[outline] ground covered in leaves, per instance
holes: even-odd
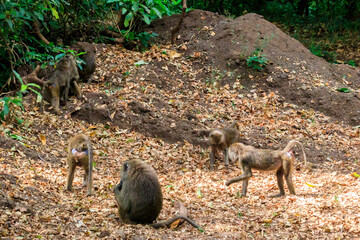
[[[1,126],[2,132],[10,132],[21,141],[16,141],[0,134],[0,236],[4,238],[85,239],[101,238],[154,239],[225,239],[354,238],[360,235],[359,172],[359,130],[355,126],[359,120],[357,92],[360,82],[357,69],[342,65],[332,65],[314,56],[299,43],[256,14],[249,14],[233,20],[208,12],[195,11],[188,13],[177,39],[177,49],[168,45],[169,29],[178,20],[177,16],[161,19],[149,28],[160,35],[159,44],[142,53],[127,50],[120,46],[98,45],[98,67],[91,85],[82,84],[85,100],[72,99],[61,116],[54,115],[51,109],[41,115],[34,103],[34,96],[27,95],[25,121],[21,127],[5,124]],[[235,162],[227,171],[221,160],[216,161],[216,171],[209,171],[209,152],[206,146],[206,137],[210,130],[230,124],[235,119],[241,124],[242,142],[258,147],[277,149],[283,148],[290,139],[298,139],[304,144],[310,167],[305,169],[301,155],[296,150],[296,169],[293,176],[297,195],[273,199],[267,196],[278,192],[275,174],[256,172],[249,182],[248,197],[240,197],[241,183],[225,186],[224,181],[242,173]],[[164,205],[158,220],[164,220],[175,214],[174,202],[180,200],[189,211],[190,217],[203,227],[204,232],[200,232],[186,223],[174,229],[153,229],[147,226],[123,224],[119,222],[112,188],[119,182],[121,163],[130,157],[142,159],[154,167],[159,177],[164,196]],[[64,192],[66,173],[66,141],[77,132],[90,135],[95,151],[94,196],[86,197],[86,188],[81,188],[82,170],[76,173],[73,192]],[[266,36],[273,36],[265,43],[264,52],[271,62],[263,72],[254,71],[245,65],[246,58]],[[337,92],[342,86],[350,89],[351,93]]]

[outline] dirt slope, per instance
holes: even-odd
[[[202,61],[198,68],[205,68],[200,78],[205,78],[209,75],[213,75],[215,70],[223,73],[219,80],[223,83],[232,83],[238,78],[246,85],[249,81],[260,84],[261,88],[276,90],[289,101],[296,104],[307,106],[322,112],[336,120],[343,120],[346,124],[360,125],[360,102],[357,90],[360,88],[360,70],[348,65],[339,65],[331,64],[314,55],[299,42],[286,34],[273,24],[265,20],[259,15],[252,13],[233,19],[229,19],[210,12],[195,10],[187,14],[178,36],[177,44],[187,46],[184,52],[180,46],[179,52],[183,52],[187,56],[195,55],[194,52],[200,52]],[[257,47],[261,47],[263,52],[270,61],[265,74],[249,79],[249,75],[260,75],[256,73],[251,73],[246,69],[244,61]],[[148,29],[157,33],[161,36],[159,43],[168,42],[171,28],[178,21],[178,17],[165,17],[152,23]],[[345,93],[337,92],[336,89],[344,87],[351,89],[352,93]]]

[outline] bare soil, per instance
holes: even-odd
[[[154,22],[144,30],[159,34],[158,43],[145,52],[134,52],[117,45],[97,45],[97,68],[91,85],[81,84],[84,100],[72,98],[60,116],[54,115],[51,108],[41,115],[32,95],[25,96],[26,122],[20,128],[10,124],[0,126],[3,133],[6,128],[17,136],[23,136],[22,144],[0,134],[0,234],[1,238],[46,239],[244,239],[336,239],[359,237],[360,232],[358,195],[360,183],[355,173],[359,173],[360,135],[358,128],[352,127],[360,124],[358,91],[360,82],[359,69],[344,65],[333,65],[313,55],[297,41],[283,33],[274,25],[255,14],[248,14],[232,20],[210,12],[195,10],[188,12],[178,35],[176,47],[169,45],[170,29],[177,23],[179,16],[165,17]],[[300,152],[295,149],[296,161],[293,175],[297,195],[273,199],[268,196],[278,192],[275,174],[255,172],[249,183],[248,196],[240,199],[241,183],[226,187],[224,181],[241,173],[235,162],[226,171],[220,154],[215,164],[216,170],[210,171],[206,138],[210,130],[228,125],[236,119],[240,124],[242,142],[260,148],[282,149],[291,138],[303,142],[310,165],[309,169],[304,168]],[[129,158],[140,158],[152,165],[158,174],[164,196],[164,205],[158,220],[164,220],[175,214],[173,203],[181,199],[193,219],[205,229],[203,234],[187,224],[174,229],[153,229],[148,226],[122,224],[117,214],[113,188],[119,181],[121,164]],[[76,133],[89,134],[95,150],[94,196],[86,197],[86,188],[81,188],[82,170],[76,173],[73,192],[64,191],[66,175],[66,148],[68,139]],[[270,61],[263,71],[256,71],[246,66],[246,59],[258,46]],[[344,87],[350,89],[351,93],[342,93],[335,90]]]

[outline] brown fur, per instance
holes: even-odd
[[[168,226],[176,220],[180,218],[186,220],[193,226],[197,228],[201,228],[187,217],[180,215],[166,221],[158,223],[152,223],[158,216],[161,210],[163,202],[163,197],[160,184],[155,170],[149,165],[141,160],[133,159],[125,162],[121,170],[121,181],[114,189],[115,197],[118,207],[118,212],[122,221],[125,223],[136,224],[138,223],[143,224],[150,224],[151,227],[158,228],[164,226]]]
[[[254,169],[264,171],[276,171],[277,179],[280,192],[281,193],[275,196],[281,196],[285,195],[283,180],[283,177],[285,177],[287,185],[291,194],[295,194],[295,189],[292,180],[293,163],[295,158],[291,150],[296,144],[300,145],[302,149],[305,165],[307,164],[306,156],[302,145],[299,141],[295,140],[291,140],[283,150],[257,149],[251,146],[245,145],[241,143],[236,143],[231,145],[229,149],[229,158],[232,160],[238,160],[243,173],[239,176],[229,180],[226,183],[227,187],[231,184],[239,181],[243,181],[242,195],[245,196],[247,192],[248,181],[252,174],[251,169]]]
[[[220,150],[223,151],[224,159],[225,166],[228,167],[229,164],[228,151],[229,146],[234,143],[239,141],[240,136],[239,133],[239,129],[238,131],[239,126],[235,120],[230,126],[222,129],[216,129],[212,131],[209,135],[208,142],[211,148],[210,157],[210,169],[214,171],[214,163],[216,150]]]
[[[42,91],[42,98],[40,107],[40,111],[43,112],[43,102],[45,94],[45,90],[48,90],[50,97],[50,102],[54,109],[57,114],[60,114],[59,104],[60,106],[60,100],[64,100],[66,106],[70,87],[73,84],[77,91],[81,96],[81,92],[76,82],[79,78],[78,72],[76,66],[74,56],[70,55],[66,55],[66,56],[62,58],[56,66],[56,70],[53,73],[48,81],[44,85]]]
[[[68,151],[68,156],[67,161],[68,165],[67,182],[66,189],[71,192],[72,188],[72,185],[76,168],[78,166],[82,167],[85,172],[83,186],[87,185],[87,195],[92,195],[93,178],[92,173],[93,163],[92,165],[93,157],[93,150],[90,141],[89,137],[83,134],[80,134],[75,136],[69,140]]]
[[[79,53],[83,52],[87,52],[84,54],[78,56],[83,60],[85,64],[82,67],[82,69],[78,69],[80,77],[81,80],[85,80],[89,84],[91,81],[92,75],[94,72],[96,68],[96,64],[95,59],[96,49],[94,45],[87,42],[77,42],[70,47],[75,50]]]

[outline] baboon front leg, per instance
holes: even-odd
[[[210,170],[213,171],[214,169],[214,162],[216,147],[212,146],[211,146],[210,159]]]
[[[60,114],[59,104],[60,100],[60,91],[59,86],[56,86],[51,88],[51,96],[52,94],[51,100],[51,104],[58,115],[59,114]]]
[[[87,186],[88,178],[88,176],[85,172],[84,177],[83,184],[82,185],[83,187]]]
[[[70,92],[70,79],[66,84],[64,91],[64,104],[65,106],[67,105],[69,90]]]
[[[240,163],[243,165],[242,168],[244,172],[240,176],[233,178],[229,180],[225,183],[227,187],[228,186],[236,182],[241,181],[248,180],[251,176],[252,178],[252,173],[251,169],[248,164]]]
[[[82,92],[79,86],[75,80],[73,82],[74,89],[75,87],[76,94],[78,97],[78,99],[82,99]]]
[[[226,147],[223,151],[224,159],[225,167],[228,168],[229,164],[228,150]]]
[[[69,191],[73,190],[72,189],[72,185],[74,177],[76,165],[74,164],[69,164],[68,168],[67,179],[67,184],[66,189]]]

